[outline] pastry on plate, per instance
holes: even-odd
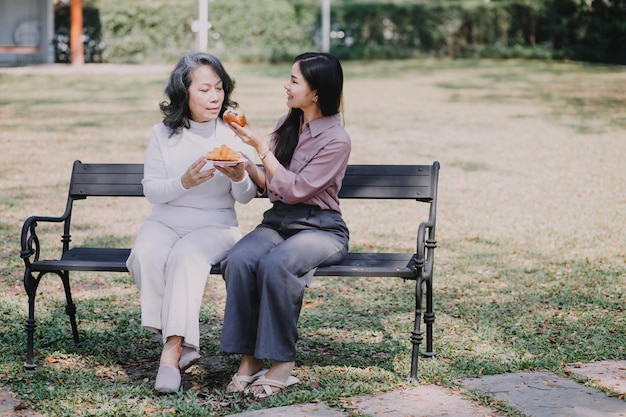
[[[227,146],[227,145],[223,144],[218,147],[214,148],[213,150],[209,151],[206,157],[207,160],[216,161],[229,161],[236,162],[241,159],[241,155],[237,152]]]

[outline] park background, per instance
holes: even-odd
[[[622,166],[626,148],[626,70],[620,66],[556,59],[453,59],[445,54],[394,59],[345,59],[344,122],[354,142],[350,163],[415,164],[441,162],[434,282],[436,358],[420,362],[418,383],[458,388],[457,379],[543,368],[564,376],[567,365],[626,357],[626,222],[626,174]],[[64,207],[72,161],[95,162],[141,162],[151,126],[160,120],[158,106],[172,62],[166,57],[149,62],[111,62],[73,66],[61,64],[0,69],[0,182],[0,292],[0,375],[24,406],[50,416],[128,416],[161,415],[218,416],[256,408],[321,401],[350,413],[352,396],[408,387],[413,296],[413,283],[394,279],[360,278],[318,278],[306,294],[301,321],[296,374],[302,383],[263,404],[223,392],[238,359],[217,353],[224,298],[223,280],[218,276],[209,278],[202,315],[202,361],[183,376],[184,391],[172,396],[156,396],[152,388],[161,346],[140,328],[138,291],[128,274],[73,274],[72,285],[83,346],[73,346],[61,282],[53,276],[43,278],[37,300],[36,360],[39,366],[34,372],[23,371],[27,298],[22,285],[23,265],[18,253],[21,224],[30,215],[61,215]],[[234,97],[251,120],[269,134],[277,117],[286,112],[283,86],[289,73],[289,63],[231,57],[225,63],[237,83]],[[352,230],[352,249],[411,251],[414,245],[416,222],[415,203],[386,204],[343,202],[345,217]],[[86,201],[76,207],[73,242],[129,246],[150,207],[142,198],[125,201]],[[255,226],[268,202],[260,200],[237,208],[243,232]],[[465,391],[466,396],[496,409],[505,416],[520,416],[488,397]],[[39,231],[51,247],[59,243],[60,231],[46,227]],[[178,53],[192,47],[192,32]],[[174,22],[178,8],[170,10]]]
[[[330,51],[341,59],[396,59],[421,57],[566,59],[613,64],[626,64],[626,0],[332,0],[330,4]],[[170,0],[83,0],[84,11],[85,55],[87,61],[152,63],[175,60],[182,49],[193,43],[198,23],[199,0],[178,0],[174,7]],[[319,49],[322,42],[322,0],[231,0],[227,1],[213,0],[208,2],[210,26],[207,47],[226,60],[275,62],[288,60],[302,50]],[[68,49],[70,15],[68,1],[55,0],[55,42],[57,61],[69,61]]]

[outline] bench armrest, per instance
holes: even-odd
[[[67,222],[69,218],[66,212],[62,217],[38,216],[32,216],[26,219],[23,225],[21,235],[21,247],[20,256],[29,268],[30,263],[38,261],[41,251],[39,238],[36,232],[36,228],[40,222],[57,223]],[[65,245],[66,240],[69,241],[69,238],[64,235],[62,239]]]
[[[432,278],[434,259],[434,250],[436,247],[436,241],[434,238],[434,223],[430,222],[422,222],[419,226],[417,236],[416,259],[415,266],[416,270],[416,274],[418,278],[428,279]]]

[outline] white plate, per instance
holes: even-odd
[[[237,164],[245,161],[245,159],[241,159],[238,161],[224,161],[212,160],[208,160],[208,162],[210,162],[215,166],[233,166],[237,165]]]

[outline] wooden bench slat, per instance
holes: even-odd
[[[122,197],[143,197],[143,187],[139,184],[134,184],[130,183],[126,184],[116,184],[106,183],[102,184],[96,183],[85,184],[74,184],[71,189],[71,195],[76,198],[94,196],[100,196],[105,197],[109,196]]]
[[[342,199],[430,199],[427,187],[395,187],[387,186],[383,187],[367,186],[343,186],[338,196]]]
[[[98,185],[102,184],[121,185],[127,184],[140,185],[143,178],[143,173],[86,173],[75,177],[74,185]]]
[[[391,277],[411,279],[415,279],[415,258],[413,254],[387,253],[368,253],[350,252],[342,262],[338,264],[325,267],[318,268],[315,274],[317,276],[334,276],[379,277]]]
[[[144,165],[140,163],[81,163],[74,169],[74,176],[78,178],[84,174],[95,174],[93,173],[102,174],[134,174],[132,173],[143,175],[143,169]]]
[[[375,177],[388,175],[395,176],[411,176],[430,175],[431,165],[382,165],[360,164],[350,164],[347,169],[347,172],[351,175],[369,177]]]
[[[415,256],[410,254],[396,253],[368,253],[350,252],[340,264],[317,268],[315,276],[351,276],[374,277],[396,277],[410,279],[415,279],[414,262]],[[130,248],[95,248],[75,247],[66,252],[59,260],[48,259],[36,261],[31,264],[31,271],[47,271],[51,272],[56,270],[79,271],[96,271],[127,272],[126,261],[130,253]],[[215,265],[211,270],[211,274],[222,274],[219,265]]]
[[[357,175],[347,172],[345,177],[342,183],[342,187],[349,186],[360,186],[365,187],[367,186],[378,187],[392,186],[397,187],[430,187],[430,176],[412,176],[390,175],[383,175],[375,177],[368,177]]]

